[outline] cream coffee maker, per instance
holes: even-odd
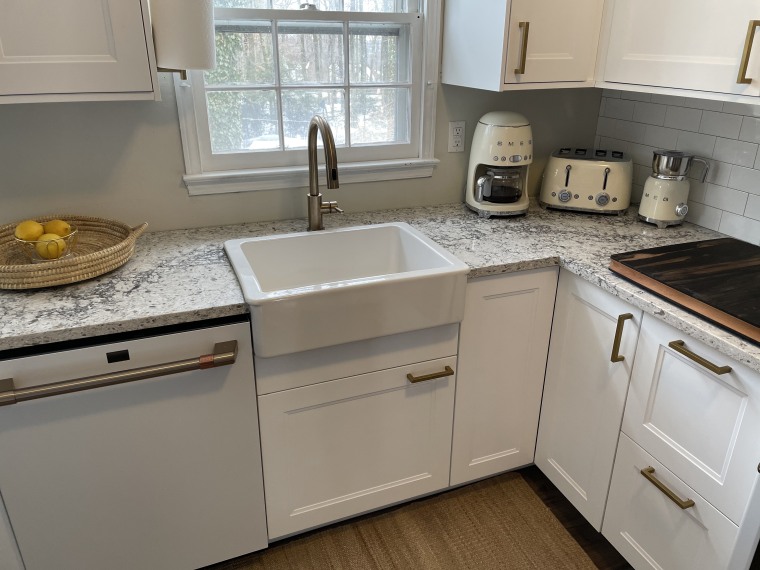
[[[702,178],[703,183],[709,171],[709,163],[704,159],[678,151],[666,150],[657,150],[653,152],[652,173],[645,183],[639,210],[639,218],[646,222],[655,224],[659,228],[682,224],[688,210],[689,181],[685,178],[693,162],[701,162],[705,166]]]
[[[525,117],[517,113],[501,111],[488,113],[479,120],[474,132],[465,190],[465,200],[468,207],[478,213],[480,217],[489,218],[493,216],[512,216],[526,213],[529,205],[527,190],[528,170],[533,158],[533,146],[531,125]]]

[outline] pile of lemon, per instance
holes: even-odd
[[[72,227],[68,222],[59,219],[55,219],[42,224],[33,220],[26,220],[18,224],[15,229],[15,237],[23,241],[31,242],[35,242],[35,249],[40,258],[48,260],[56,259],[60,257],[66,252],[67,246],[66,242],[63,238],[72,233]]]

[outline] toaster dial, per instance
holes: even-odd
[[[610,196],[606,192],[602,192],[598,194],[597,193],[595,200],[596,204],[600,206],[606,206],[610,201]]]
[[[558,194],[558,199],[562,202],[568,202],[572,197],[572,193],[566,189],[561,191]]]

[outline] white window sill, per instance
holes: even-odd
[[[307,187],[308,185],[308,167],[304,166],[246,170],[210,172],[199,174],[186,174],[183,179],[190,196]],[[430,177],[439,160],[434,159],[399,159],[373,162],[339,163],[338,167],[340,184]],[[320,184],[324,184],[324,165],[320,163]]]

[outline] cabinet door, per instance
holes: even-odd
[[[570,2],[563,0],[512,0],[511,5],[506,58],[505,83],[562,82],[571,81],[580,82],[593,80],[603,4],[603,0],[577,0]],[[525,60],[524,72],[516,73],[524,56]]]
[[[539,270],[476,279],[467,284],[465,314],[460,331],[459,362],[451,469],[451,484],[455,485],[530,464],[533,460],[556,285],[557,268]]]
[[[600,531],[621,422],[632,367],[642,313],[620,299],[563,270],[560,275],[538,437],[535,463],[595,528]],[[617,362],[611,362],[616,329],[622,321],[622,333],[618,353],[625,358]],[[631,319],[621,321],[621,315],[632,314]]]
[[[153,92],[143,12],[148,7],[139,0],[55,0],[0,0],[0,95],[60,94],[118,92]]]
[[[728,562],[737,536],[738,528],[697,493],[623,434],[621,433],[603,529],[603,534],[618,551],[638,570],[712,570],[729,569]],[[693,501],[693,505],[682,509],[640,472],[651,468],[655,470],[649,474],[674,493],[676,499]]]
[[[622,430],[734,522],[739,524],[756,478],[760,444],[760,375],[668,325],[646,314],[643,322]],[[716,374],[698,360],[699,357],[719,366],[730,366],[730,372]],[[674,342],[683,342],[682,347],[670,345]]]
[[[606,63],[604,69],[604,81],[757,96],[760,85],[760,46],[755,42],[755,53],[748,75],[756,79],[749,85],[736,83],[750,20],[760,19],[760,4],[755,0],[732,0],[728,2],[717,2],[685,0],[613,0],[610,4],[611,15]]]
[[[331,381],[259,396],[262,450],[269,536],[271,540],[444,488],[448,485],[455,382],[453,375],[413,383],[406,377],[440,373],[448,367],[456,370],[456,357],[450,357]]]

